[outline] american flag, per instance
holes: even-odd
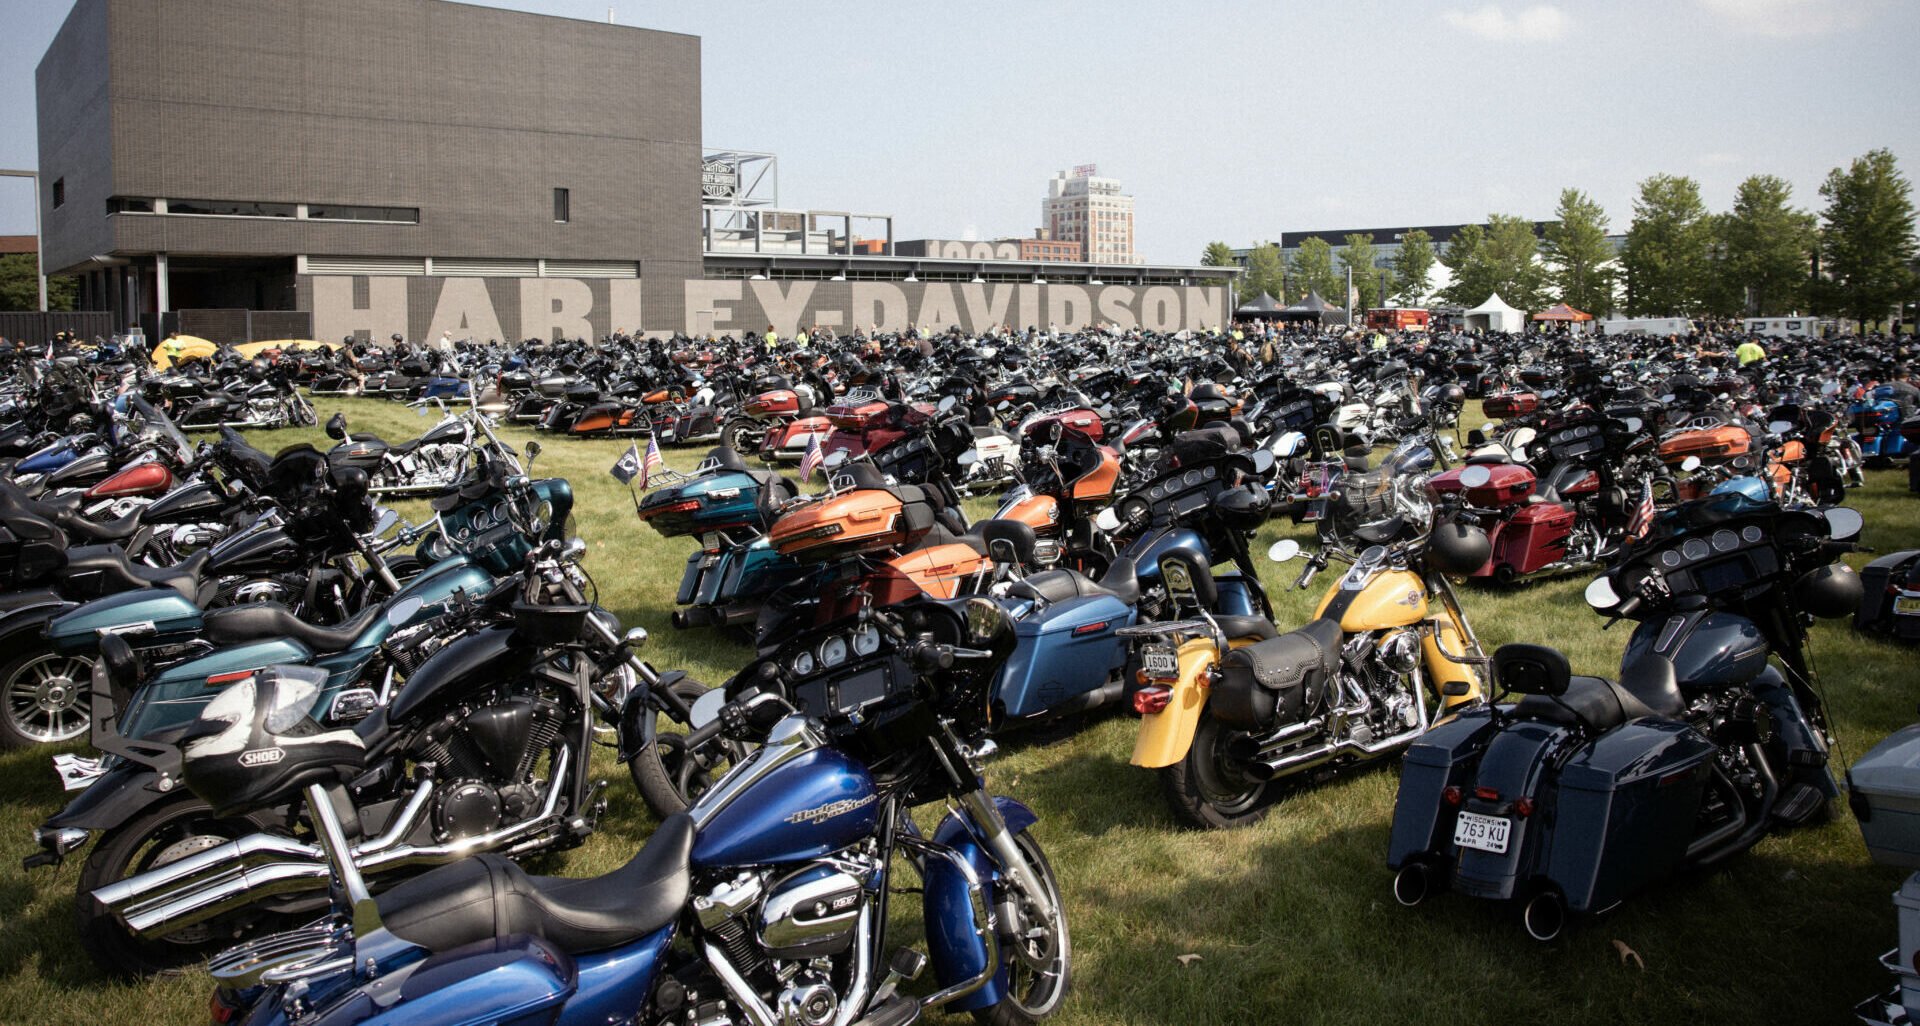
[[[821,465],[823,458],[818,433],[809,434],[808,446],[804,453],[799,466],[799,474],[802,484],[808,481],[815,470]]]
[[[652,473],[665,469],[664,460],[658,444],[657,434],[649,436],[649,444],[646,450],[641,469],[641,489],[646,488]]]
[[[1626,535],[1628,541],[1637,541],[1645,537],[1651,528],[1655,513],[1655,507],[1650,478],[1643,480],[1643,487],[1640,499],[1633,511],[1627,526]]]

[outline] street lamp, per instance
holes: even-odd
[[[32,182],[33,191],[34,231],[36,242],[36,270],[38,278],[38,310],[43,313],[48,311],[47,282],[44,264],[44,250],[40,219],[40,200],[37,170],[0,169],[0,176],[29,178]]]

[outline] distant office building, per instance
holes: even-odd
[[[1142,262],[1135,252],[1134,219],[1134,197],[1123,194],[1121,183],[1115,179],[1097,177],[1094,165],[1083,165],[1070,172],[1060,172],[1048,181],[1048,193],[1042,203],[1042,226],[1051,240],[1080,243],[1086,261],[1099,264],[1134,264]]]

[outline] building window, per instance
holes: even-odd
[[[168,213],[225,216],[248,217],[292,218],[296,215],[296,204],[284,203],[208,200],[168,199]]]
[[[570,190],[566,188],[553,188],[553,220],[557,223],[570,223]]]
[[[419,223],[419,209],[411,208],[326,204],[309,204],[307,217],[311,219],[365,221],[395,223]]]
[[[62,207],[66,200],[66,192],[63,177],[54,181],[51,188],[51,202],[54,209]]]
[[[107,200],[107,209],[109,213],[152,213],[154,209],[153,199],[133,197],[112,197]]]

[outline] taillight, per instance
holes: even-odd
[[[211,996],[209,1002],[209,1014],[211,1022],[217,1026],[225,1026],[236,1019],[240,1010],[237,1005],[227,1000],[223,993],[216,989]]]
[[[1132,701],[1134,710],[1142,716],[1157,714],[1165,710],[1171,702],[1172,689],[1162,686],[1152,686],[1143,688],[1135,692]]]
[[[1477,799],[1485,801],[1498,801],[1500,797],[1499,791],[1495,788],[1483,786],[1479,786],[1474,789],[1473,794]]]
[[[1457,786],[1446,786],[1441,793],[1442,802],[1449,806],[1458,806],[1462,803],[1463,797],[1462,789]]]

